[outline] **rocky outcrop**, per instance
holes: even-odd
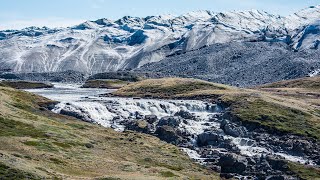
[[[234,137],[243,137],[247,136],[248,132],[245,127],[241,126],[236,125],[238,124],[231,123],[228,121],[227,120],[223,120],[221,123],[221,129],[223,129],[226,134],[229,135],[230,135]]]
[[[219,160],[218,165],[221,166],[221,172],[224,173],[232,173],[243,174],[246,169],[247,169],[248,163],[247,159],[245,157],[237,155],[238,154],[226,154],[221,156]]]
[[[157,126],[160,127],[158,126],[162,126],[166,125],[174,128],[178,127],[181,122],[181,120],[179,116],[167,116],[162,118],[161,118],[158,123]]]
[[[178,130],[171,126],[165,125],[158,127],[156,131],[155,132],[156,136],[160,138],[160,139],[169,143],[171,143],[177,145],[181,144],[184,138],[183,137],[178,134],[180,134],[179,130]]]
[[[174,116],[178,116],[182,118],[187,119],[195,120],[196,118],[194,115],[187,111],[184,111],[182,110],[174,114]]]

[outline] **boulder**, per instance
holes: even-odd
[[[158,127],[154,134],[158,135],[156,136],[162,140],[176,145],[184,139],[178,134],[177,130],[172,127],[167,125],[163,125],[163,126]]]
[[[286,176],[282,175],[273,175],[269,176],[265,179],[268,180],[285,180],[290,179]]]
[[[143,120],[138,120],[134,121],[128,122],[128,124],[126,124],[126,128],[129,130],[131,130],[144,133],[150,133],[150,132],[152,128],[151,126],[147,121]]]
[[[143,116],[140,112],[136,111],[134,115],[136,119],[143,119]]]
[[[68,116],[74,117],[78,119],[80,119],[87,122],[93,123],[93,119],[92,121],[88,114],[84,113],[80,110],[78,110],[74,108],[71,106],[67,106],[63,109],[61,109],[60,114]]]
[[[243,137],[247,136],[248,132],[245,127],[239,126],[235,124],[229,122],[225,120],[223,120],[221,124],[221,129],[223,129],[225,133],[225,134],[235,137]]]
[[[155,123],[158,119],[159,118],[155,115],[146,115],[145,118],[146,121],[151,124]]]
[[[198,135],[197,141],[199,146],[202,147],[200,146],[214,145],[216,146],[223,138],[219,135],[215,133],[211,132],[205,132],[203,133]]]
[[[243,174],[246,169],[248,165],[248,162],[246,158],[242,156],[235,154],[224,154],[220,157],[218,165],[221,166],[221,172],[226,173],[232,173]]]
[[[185,119],[188,119],[195,120],[196,118],[194,115],[187,111],[180,110],[180,111],[174,114],[174,116],[179,116]]]
[[[168,116],[161,118],[158,123],[157,125],[158,127],[161,126],[168,125],[166,126],[177,127],[180,125],[181,121],[180,117],[176,116]]]

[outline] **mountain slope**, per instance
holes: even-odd
[[[148,63],[162,61],[166,56],[197,49],[217,43],[228,43],[232,41],[238,41],[243,42],[252,41],[285,42],[290,48],[299,49],[317,49],[317,42],[314,38],[318,31],[312,31],[313,23],[320,19],[320,6],[316,6],[305,9],[287,17],[278,16],[255,10],[250,11],[217,13],[206,11],[198,11],[189,13],[176,17],[168,15],[164,16],[150,16],[141,18],[126,16],[118,20],[101,19],[94,21],[88,21],[70,28],[54,29],[32,27],[20,30],[14,30],[0,31],[0,71],[31,72],[45,72],[74,70],[92,74],[103,72],[130,69],[134,69]]]
[[[319,50],[315,50],[311,53],[307,53],[303,51],[293,52],[284,43],[252,42],[233,42],[231,43],[217,44],[194,51],[189,52],[179,55],[168,57],[159,62],[145,65],[135,71],[148,72],[154,72],[161,73],[165,76],[194,77],[219,83],[227,84],[235,86],[245,87],[263,84],[288,79],[298,78],[308,76],[310,72],[320,68],[319,54]]]

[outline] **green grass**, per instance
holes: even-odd
[[[259,88],[299,88],[316,89],[320,90],[320,77],[316,76],[317,77],[309,77],[297,79],[282,81],[268,84],[259,86]]]
[[[291,133],[304,136],[320,139],[320,127],[312,123],[310,120],[313,117],[309,113],[296,109],[285,106],[271,102],[268,102],[259,97],[250,96],[246,95],[239,96],[225,99],[225,102],[231,106],[231,110],[232,114],[236,116],[240,121],[251,123],[255,123],[261,125],[270,130],[274,130],[286,133]]]
[[[25,172],[18,169],[12,168],[0,162],[0,179],[3,180],[28,180],[26,179],[30,180],[41,179],[40,177],[35,175],[31,173]]]
[[[319,180],[320,178],[320,170],[312,167],[306,167],[306,166],[294,163],[288,163],[289,169],[295,173],[295,174],[299,176],[299,178],[306,180]]]
[[[208,82],[194,79],[169,78],[162,79],[149,79],[134,83],[124,87],[113,93],[114,95],[125,96],[145,97],[162,98],[172,98],[186,94],[198,91],[211,90],[225,90],[229,88],[228,86],[221,85]],[[198,93],[201,95],[201,92]]]
[[[40,140],[41,141],[29,141],[23,142],[24,144],[28,146],[32,146],[38,149],[39,150],[45,151],[48,152],[53,152],[58,151],[51,143]]]
[[[176,175],[170,171],[162,171],[160,172],[161,176],[166,177],[175,177]]]
[[[166,163],[160,162],[156,161],[158,160],[151,159],[150,157],[146,157],[148,158],[140,159],[139,162],[140,164],[148,167],[162,167],[175,171],[179,171],[183,170],[183,167],[181,165],[177,164],[171,164],[167,162]]]
[[[55,164],[64,165],[65,163],[65,162],[59,159],[55,158],[49,158],[49,160]]]
[[[0,117],[0,136],[14,136],[25,137],[40,138],[45,136],[45,132],[37,129],[33,126],[32,125],[17,121],[6,118]]]

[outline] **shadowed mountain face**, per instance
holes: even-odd
[[[159,62],[145,65],[136,71],[146,72],[151,71],[161,73],[166,76],[194,77],[220,83],[244,87],[267,83],[287,79],[292,79],[301,77],[310,76],[310,72],[314,72],[318,69],[320,69],[319,50],[315,50],[311,52],[301,51],[293,52],[285,43],[277,43],[255,42],[237,43],[232,43],[217,44],[198,50],[189,52],[179,55],[168,57]]]
[[[311,55],[315,54],[319,43],[319,32],[320,6],[307,8],[287,17],[282,17],[255,10],[251,11],[218,13],[203,11],[193,12],[176,17],[170,16],[150,16],[143,18],[139,18],[127,16],[115,21],[104,19],[93,21],[88,21],[74,27],[58,29],[53,29],[32,27],[19,30],[12,30],[0,31],[0,71],[29,72],[55,72],[71,70],[79,71],[88,74],[92,74],[109,71],[135,69],[149,63],[162,61],[166,56],[198,49],[207,46],[219,43],[227,45],[231,42],[282,42],[287,45],[272,44],[263,51],[277,50],[273,58],[273,53],[269,53],[268,57],[272,59],[286,59],[288,54],[295,54],[288,52],[287,48],[299,51],[308,50]],[[246,44],[240,47],[244,51],[252,51],[252,45]],[[254,50],[257,56],[265,55],[265,52],[258,52]],[[248,62],[248,66],[256,66]],[[199,59],[203,58],[199,52]],[[210,75],[214,72],[206,71]],[[292,55],[298,60],[298,56]],[[302,57],[306,53],[301,53]]]

